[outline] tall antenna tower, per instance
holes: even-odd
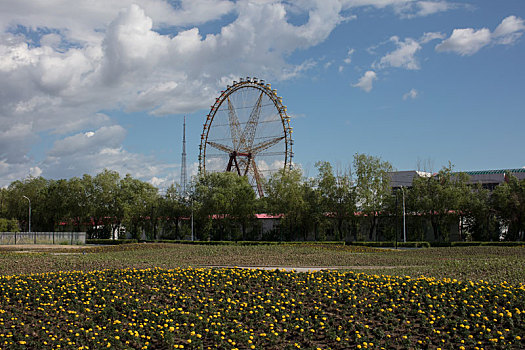
[[[185,121],[185,117],[184,115],[183,132],[183,141],[182,152],[181,173],[181,180],[182,192],[185,196],[186,194],[187,177],[186,158],[186,145],[185,128],[186,124]]]

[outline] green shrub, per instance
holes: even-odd
[[[242,245],[247,246],[270,245],[278,245],[282,244],[295,245],[316,245],[320,244],[327,245],[345,245],[345,241],[279,241],[200,241],[178,240],[158,240],[154,241],[147,241],[145,242],[166,243],[186,244],[201,245]]]
[[[300,244],[311,245],[316,245],[320,244],[325,245],[346,245],[346,242],[344,241],[292,241],[290,242],[280,242],[283,244],[297,244],[302,245]]]
[[[20,232],[20,227],[19,229],[18,221],[15,219],[10,219],[0,218],[0,232]]]
[[[386,247],[391,248],[396,246],[396,241],[383,241],[377,242],[373,241],[371,242],[347,242],[347,245],[361,246],[376,247]],[[431,246],[429,242],[423,241],[416,241],[412,242],[397,242],[397,247],[414,248],[427,248]]]
[[[457,241],[453,242],[430,242],[430,246],[435,247],[461,247],[482,246],[506,246],[510,247],[517,246],[525,246],[525,242],[521,241]]]
[[[117,245],[134,243],[138,243],[138,240],[134,239],[120,239],[116,240],[108,239],[86,239],[86,244],[101,245]]]
[[[482,242],[478,241],[456,241],[450,243],[450,246],[455,247],[464,247],[477,246],[481,246]]]
[[[430,246],[433,247],[451,247],[451,242],[434,241],[432,242],[430,242]]]
[[[481,242],[481,246],[506,246],[510,247],[519,246],[525,246],[525,242],[523,241],[499,241],[497,242]]]

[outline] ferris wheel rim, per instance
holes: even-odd
[[[251,79],[247,78],[246,80],[234,81],[232,86],[227,86],[227,89],[222,91],[220,96],[216,100],[207,116],[206,121],[203,126],[203,132],[201,135],[201,141],[199,155],[199,172],[205,175],[206,171],[207,148],[209,133],[217,113],[224,102],[228,100],[230,96],[242,89],[255,89],[260,91],[266,95],[272,103],[279,115],[283,130],[282,133],[284,141],[284,163],[283,170],[291,167],[293,155],[292,148],[293,143],[292,136],[292,129],[290,126],[290,118],[287,114],[286,107],[282,103],[282,98],[277,95],[276,90],[272,90],[270,84],[266,84],[256,78]],[[252,160],[254,164],[256,160]]]

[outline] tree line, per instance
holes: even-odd
[[[451,238],[451,227],[457,227],[458,239],[481,240],[523,240],[525,229],[525,180],[520,181],[511,175],[493,190],[484,189],[480,184],[470,185],[467,174],[455,172],[450,164],[432,176],[419,176],[414,179],[411,187],[392,189],[390,179],[393,169],[390,163],[379,158],[364,154],[354,154],[352,170],[338,171],[328,162],[316,162],[316,177],[305,177],[300,169],[276,172],[265,180],[265,196],[259,199],[248,180],[233,173],[210,173],[194,178],[188,192],[184,194],[175,183],[163,193],[150,184],[127,175],[122,177],[115,171],[105,170],[95,176],[85,175],[80,178],[50,180],[39,177],[16,181],[0,191],[0,230],[28,230],[28,202],[24,197],[30,198],[32,207],[32,231],[87,231],[90,238],[122,238],[125,233],[129,238],[162,239],[188,239],[192,229],[197,240],[400,240],[404,226],[407,240],[426,240],[445,241]],[[254,216],[259,213],[271,214],[280,223],[271,230],[263,230],[262,222]]]

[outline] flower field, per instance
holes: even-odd
[[[476,281],[481,279],[495,283],[507,282],[513,284],[525,282],[525,247],[473,247],[435,248],[408,250],[390,250],[351,246],[295,245],[263,246],[207,246],[172,244],[127,244],[119,246],[87,246],[74,250],[57,246],[52,250],[46,248],[39,252],[27,249],[25,253],[15,252],[11,246],[0,246],[0,275],[6,275],[79,270],[84,271],[133,268],[140,269],[160,267],[167,269],[192,266],[198,267],[213,266],[288,266],[296,267],[335,266],[357,271],[366,267],[366,273],[396,275],[417,277],[422,275],[440,278],[453,278],[463,281]]]
[[[428,349],[525,348],[525,285],[502,282],[464,281],[449,279],[399,277],[340,271],[300,273],[271,270],[195,268],[128,268],[91,271],[68,271],[0,276],[0,349],[33,349],[37,348],[70,349],[128,348],[132,349],[207,348],[236,349],[320,349],[377,348],[396,349],[415,348]]]

